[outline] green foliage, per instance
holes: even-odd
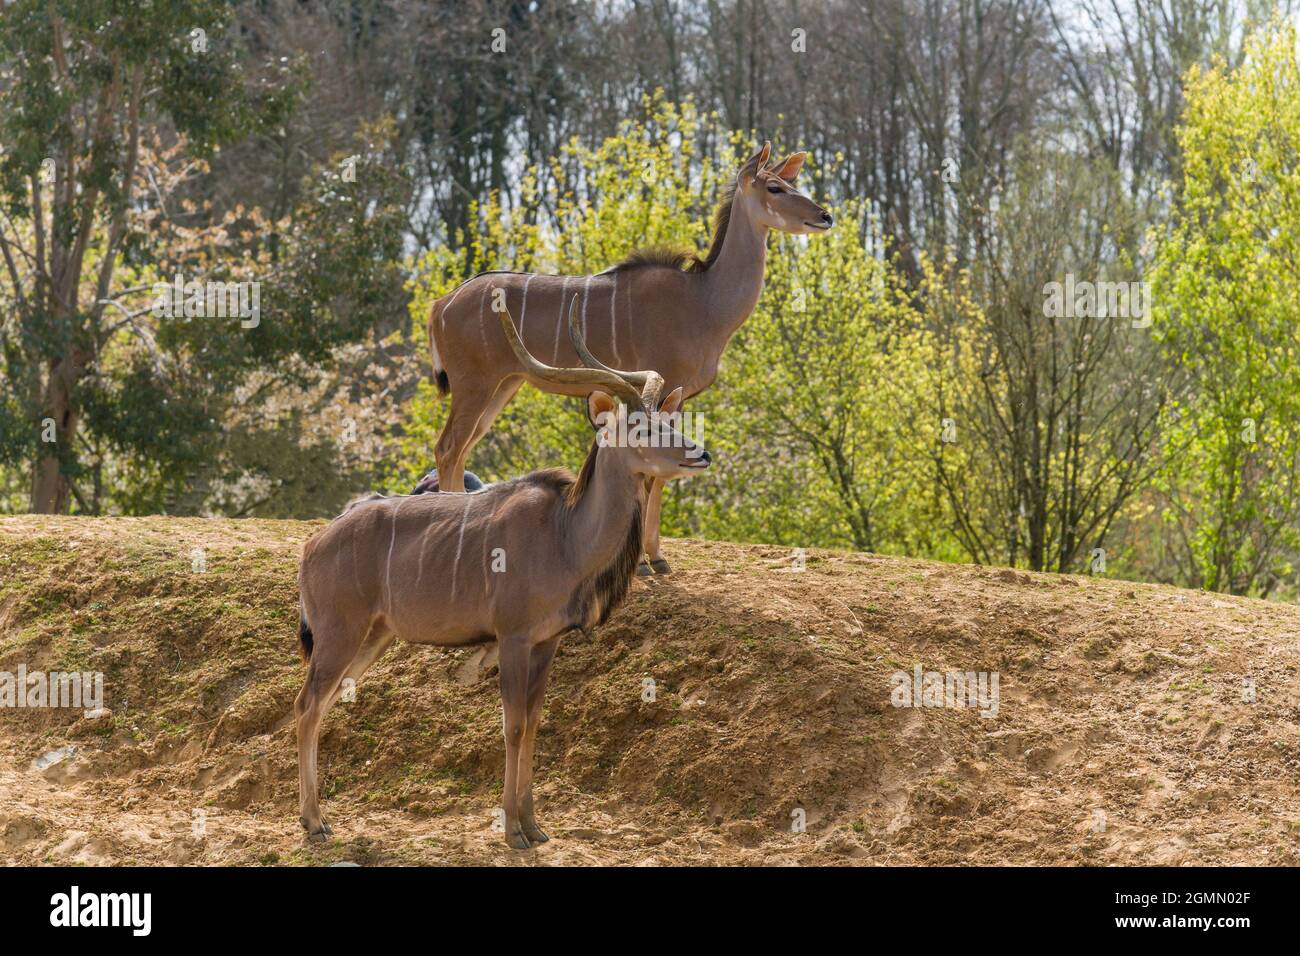
[[[268,388],[246,388],[251,377],[273,371],[307,386],[333,361],[337,349],[392,324],[405,308],[401,259],[407,190],[387,151],[392,125],[364,129],[352,177],[344,183],[337,161],[309,176],[284,219],[270,222],[260,210],[237,207],[219,215],[193,198],[208,158],[222,145],[253,134],[274,133],[305,98],[302,63],[283,59],[266,67],[257,83],[247,80],[228,1],[189,0],[160,4],[108,0],[18,1],[0,21],[0,202],[7,216],[0,224],[0,363],[0,466],[34,468],[32,508],[67,511],[71,490],[81,511],[200,509],[204,496],[193,492],[248,477],[230,451],[263,445],[256,432],[286,435],[275,410],[256,416],[236,404],[264,398]],[[256,317],[165,315],[156,308],[161,286],[179,275],[185,283],[245,283],[260,299]],[[46,421],[57,426],[56,441],[41,440]]]
[[[1244,62],[1235,72],[1219,66],[1189,77],[1187,111],[1179,136],[1185,158],[1179,210],[1167,240],[1161,245],[1155,279],[1159,307],[1154,328],[1170,359],[1190,374],[1193,386],[1171,410],[1165,425],[1164,489],[1169,501],[1165,514],[1201,586],[1243,593],[1267,593],[1292,570],[1287,556],[1300,547],[1300,213],[1300,58],[1295,27],[1286,24],[1249,41]]]
[[[919,315],[909,302],[899,273],[885,257],[885,246],[862,204],[853,201],[836,208],[836,228],[826,235],[808,238],[778,237],[769,253],[765,289],[757,309],[728,346],[718,383],[694,404],[706,417],[706,438],[720,465],[710,480],[683,482],[666,506],[667,526],[672,532],[804,546],[848,546],[859,550],[932,552],[940,537],[918,438],[928,430],[917,428],[928,400],[923,387],[931,347]]]

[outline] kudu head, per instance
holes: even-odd
[[[712,460],[708,451],[679,432],[674,417],[684,397],[680,386],[661,401],[663,378],[653,370],[631,372],[612,369],[590,354],[580,329],[575,295],[569,314],[569,338],[584,366],[575,368],[556,368],[540,362],[526,350],[507,309],[498,314],[507,339],[524,369],[534,378],[566,385],[589,385],[588,418],[598,434],[597,441],[628,473],[667,480],[706,469]]]
[[[828,231],[833,224],[833,216],[794,185],[807,154],[801,151],[793,153],[780,163],[770,164],[771,144],[767,143],[741,167],[737,175],[736,194],[745,204],[752,220],[769,228],[797,235]]]

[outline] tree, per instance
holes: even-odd
[[[1168,504],[1164,516],[1175,530],[1176,552],[1189,579],[1208,589],[1268,595],[1292,569],[1287,556],[1300,548],[1300,253],[1300,61],[1295,27],[1277,26],[1248,40],[1244,62],[1234,71],[1221,62],[1207,70],[1193,69],[1187,81],[1187,111],[1178,135],[1185,156],[1178,209],[1171,231],[1158,253],[1156,332],[1171,362],[1187,370],[1190,385],[1167,418],[1168,448],[1163,475]]]
[[[935,378],[939,415],[954,422],[958,440],[932,446],[935,475],[953,509],[958,537],[970,558],[983,563],[1026,565],[1033,570],[1081,571],[1081,554],[1096,548],[1118,549],[1107,538],[1125,508],[1147,484],[1155,470],[1154,441],[1168,386],[1148,329],[1133,265],[1117,254],[1114,236],[1126,232],[1129,210],[1116,175],[1104,165],[1050,150],[1022,155],[1015,177],[985,221],[982,254],[970,271],[974,312],[942,288],[954,280],[941,272],[925,291],[949,367]],[[1088,308],[1087,292],[1102,282],[1123,284],[1126,308],[1117,315],[1111,300],[1098,299]],[[1056,290],[1069,297],[1069,308],[1052,308]]]
[[[354,184],[342,186],[337,169],[318,179],[296,218],[270,223],[255,210],[234,209],[213,221],[178,192],[221,144],[285,119],[300,93],[291,64],[282,64],[260,88],[248,87],[225,28],[230,5],[212,0],[139,5],[125,0],[19,0],[0,21],[0,257],[10,310],[0,327],[4,372],[0,453],[31,463],[30,508],[35,511],[100,510],[101,469],[110,455],[127,510],[164,508],[216,452],[224,411],[246,374],[290,354],[326,359],[332,346],[364,334],[378,309],[392,310],[400,239],[388,174],[363,160]],[[160,309],[158,288],[178,274],[209,303],[236,284],[246,307],[258,295],[257,315],[199,320]],[[92,489],[78,487],[89,460]]]

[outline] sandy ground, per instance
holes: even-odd
[[[321,745],[323,806],[337,836],[326,846],[305,845],[297,821],[296,757],[289,714],[303,671],[296,655],[296,558],[315,524],[307,522],[0,518],[0,669],[103,671],[110,715],[89,720],[76,710],[0,710],[0,859],[7,863],[162,864],[772,864],[1292,864],[1300,863],[1300,608],[1105,579],[1015,572],[840,552],[811,552],[802,571],[786,549],[680,540],[665,545],[676,573],[635,584],[631,601],[591,638],[567,637],[556,663],[538,743],[539,818],[553,840],[534,851],[510,851],[493,828],[503,757],[493,648],[443,650],[397,645],[327,719]],[[891,674],[923,670],[997,673],[998,707],[894,707]],[[42,770],[32,760],[64,746],[76,753]]]

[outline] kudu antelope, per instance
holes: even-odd
[[[641,250],[599,275],[555,276],[487,271],[467,281],[432,304],[428,323],[434,375],[441,394],[451,393],[451,410],[434,448],[441,489],[459,492],[468,454],[526,380],[546,392],[580,395],[584,386],[546,380],[530,373],[501,338],[492,333],[492,310],[505,306],[518,313],[521,339],[534,355],[549,356],[552,364],[572,364],[577,357],[562,335],[565,304],[575,292],[581,297],[582,330],[593,353],[614,366],[653,368],[661,373],[669,389],[681,388],[687,399],[713,384],[723,348],[755,308],[763,286],[767,235],[771,228],[798,235],[829,230],[833,216],[794,186],[806,154],[800,151],[771,166],[769,143],[739,169],[716,211],[711,245],[705,257],[659,249]],[[660,509],[664,478],[650,479],[644,521],[644,555],[637,570],[644,574],[670,571],[660,549]]]
[[[295,704],[300,772],[301,821],[311,840],[323,840],[331,833],[318,805],[317,756],[320,725],[346,679],[358,680],[395,640],[452,647],[497,640],[506,755],[503,797],[507,844],[521,850],[548,839],[535,821],[532,791],[533,752],[547,678],[561,635],[574,628],[585,630],[603,622],[627,594],[640,552],[646,479],[667,480],[708,467],[710,455],[674,429],[672,415],[681,403],[681,387],[660,404],[663,379],[656,371],[619,372],[595,360],[583,342],[576,297],[570,309],[569,337],[581,367],[557,368],[541,363],[528,353],[507,310],[499,315],[506,341],[528,380],[588,393],[588,416],[599,431],[578,478],[560,469],[538,471],[470,493],[436,493],[373,499],[357,503],[305,544],[300,570],[300,641],[310,670]],[[630,419],[618,421],[616,396],[626,403]]]

